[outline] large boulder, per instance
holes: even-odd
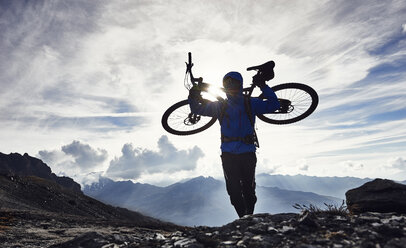
[[[356,214],[366,212],[371,212],[390,213],[388,212],[406,213],[406,185],[400,184],[395,182],[391,180],[383,179],[376,179],[366,183],[358,188],[352,189],[346,192],[346,200],[349,211]]]

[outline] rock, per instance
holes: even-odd
[[[346,192],[346,198],[347,206],[351,213],[375,212],[386,213],[394,212],[399,213],[406,213],[406,185],[396,183],[390,180],[382,179],[376,179],[372,181],[367,183],[357,188],[353,189]]]
[[[155,239],[160,240],[164,240],[167,238],[163,237],[165,236],[160,233],[156,233],[154,237]]]
[[[97,248],[109,244],[109,242],[100,234],[96,232],[88,232],[73,239],[67,242],[51,246],[53,248],[61,248],[80,247]]]
[[[192,238],[193,239],[187,238],[183,238],[183,239],[176,241],[174,244],[175,247],[180,247],[197,248],[203,248],[203,245],[197,243],[196,239]]]
[[[301,215],[299,219],[299,223],[302,227],[307,228],[313,229],[314,228],[318,228],[319,226],[315,220],[317,219],[314,214],[309,212],[310,211],[304,211]]]
[[[393,239],[388,242],[385,246],[385,248],[401,248],[406,246],[406,238],[404,237],[400,239],[398,238]]]

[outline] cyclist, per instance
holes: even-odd
[[[212,102],[202,99],[201,92],[197,87],[193,87],[190,91],[188,100],[192,112],[199,115],[215,117],[218,118],[221,126],[221,157],[227,191],[230,197],[231,202],[240,218],[248,214],[253,214],[255,204],[257,200],[255,192],[255,169],[257,160],[255,152],[258,145],[254,128],[255,120],[255,115],[269,113],[279,109],[280,105],[274,92],[265,82],[274,78],[273,65],[271,70],[265,77],[258,74],[252,78],[254,85],[259,87],[263,93],[265,100],[254,98],[248,98],[243,95],[243,79],[240,73],[233,71],[226,74],[223,79],[223,84],[227,97],[225,101],[216,101]]]

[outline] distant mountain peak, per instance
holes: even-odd
[[[217,180],[210,176],[204,177],[206,176],[198,176],[200,177],[196,177],[191,179],[185,182],[203,182],[207,181],[212,182],[217,181]]]

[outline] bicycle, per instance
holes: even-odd
[[[290,82],[270,87],[276,94],[281,105],[279,109],[272,113],[261,115],[257,115],[259,119],[267,123],[280,125],[293,123],[304,119],[314,112],[318,104],[319,100],[317,92],[309,86],[301,83]],[[215,123],[217,119],[216,117],[201,116],[191,112],[188,100],[186,99],[175,104],[168,108],[163,114],[161,122],[165,130],[176,135],[189,135],[198,133],[207,129]],[[188,62],[186,62],[186,70],[184,84],[188,90],[197,85],[203,92],[209,92],[211,85],[203,82],[202,77],[196,78],[193,77],[192,68],[193,66],[191,54],[189,51],[188,56]],[[274,61],[270,61],[261,65],[247,68],[248,71],[254,70],[258,73],[253,77],[265,75],[270,65]],[[250,87],[243,88],[243,94],[251,97],[255,86],[252,82]],[[224,101],[224,99],[217,95],[217,100]],[[261,93],[257,98],[264,99]],[[221,87],[220,90],[225,91]],[[188,75],[190,79],[188,82]]]

